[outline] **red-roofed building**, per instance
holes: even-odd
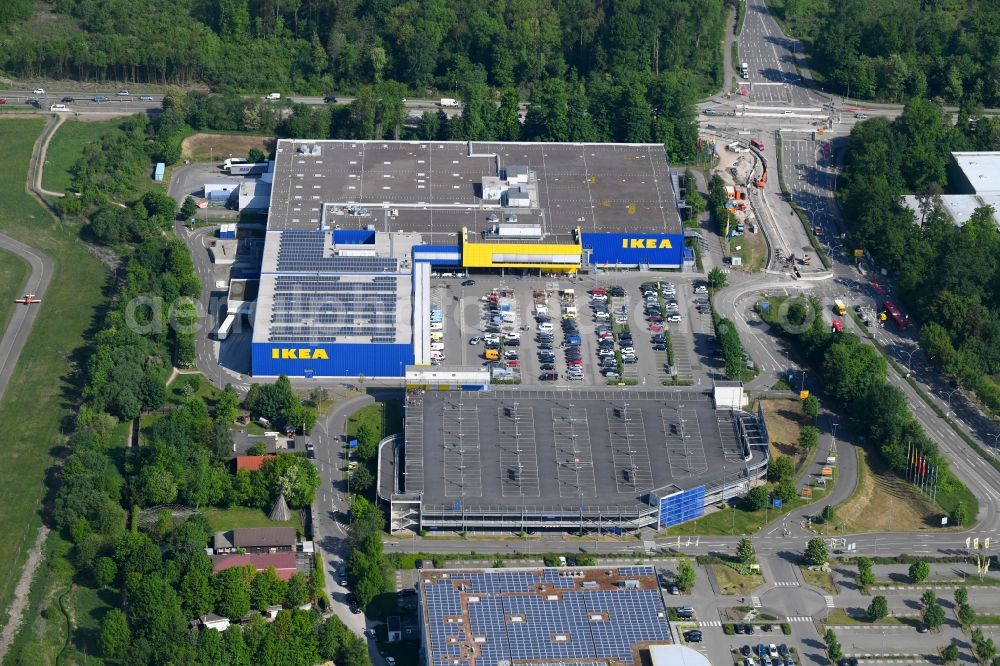
[[[266,461],[273,459],[277,456],[270,454],[256,456],[248,455],[243,455],[235,457],[235,472],[245,469],[250,472],[255,472],[260,470]]]
[[[278,553],[242,554],[225,555],[213,557],[213,574],[230,568],[251,565],[259,572],[266,570],[270,567],[274,567],[277,575],[281,580],[287,581],[296,571],[296,556],[294,552],[282,552]]]

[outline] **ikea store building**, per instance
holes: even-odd
[[[253,376],[342,377],[404,377],[407,367],[430,364],[430,279],[432,270],[490,271],[523,270],[554,274],[594,270],[667,268],[680,269],[693,264],[693,255],[685,248],[679,213],[681,206],[677,178],[671,173],[661,144],[583,144],[281,140],[277,143],[252,343]]]

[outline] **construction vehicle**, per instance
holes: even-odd
[[[834,310],[837,314],[842,316],[846,315],[847,309],[847,305],[840,299],[835,299],[834,304]]]
[[[766,169],[762,173],[760,177],[755,181],[755,186],[758,188],[763,188],[767,185],[768,173]]]

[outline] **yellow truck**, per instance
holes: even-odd
[[[834,310],[837,314],[842,316],[847,314],[847,305],[840,299],[835,299],[834,306]]]

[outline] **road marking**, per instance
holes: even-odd
[[[797,581],[778,581],[773,584],[779,587],[795,587],[801,584]]]
[[[830,608],[834,608],[835,606],[835,602],[832,596],[828,595],[824,597],[826,605],[826,607]]]
[[[791,623],[806,623],[814,621],[811,617],[806,616],[786,616],[786,622]]]
[[[709,621],[699,621],[699,627],[722,627],[722,622],[718,620],[711,620]]]
[[[752,604],[754,608],[760,608],[761,606],[761,602],[759,597],[757,596],[752,596],[751,598]]]

